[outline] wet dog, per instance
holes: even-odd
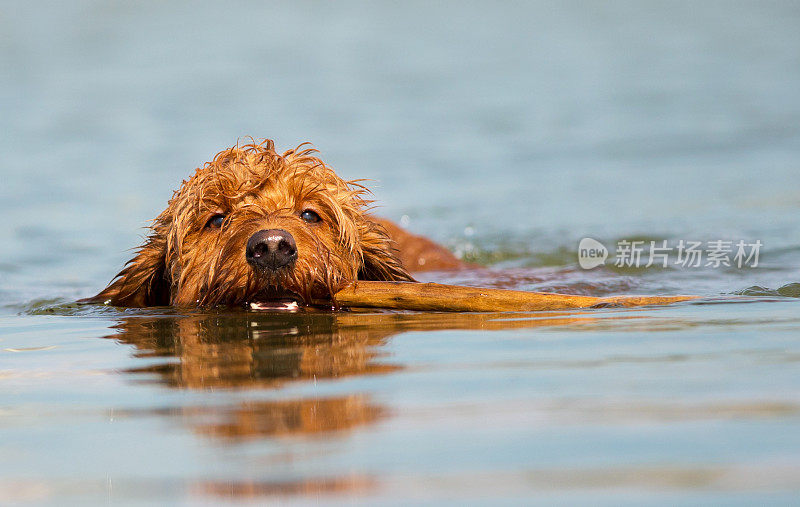
[[[145,242],[105,290],[85,301],[131,307],[172,305],[183,306],[245,305],[259,309],[294,309],[307,305],[327,305],[337,290],[356,280],[393,281],[414,281],[410,272],[423,269],[449,269],[461,266],[460,261],[444,248],[423,237],[412,235],[394,224],[369,214],[368,190],[358,181],[344,181],[305,144],[279,155],[271,140],[225,149],[198,170],[174,194],[166,209],[155,219]]]

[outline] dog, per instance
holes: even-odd
[[[162,213],[153,222],[143,245],[103,291],[83,301],[124,307],[175,306],[181,307],[248,306],[253,309],[290,310],[311,306],[332,306],[332,295],[346,285],[358,280],[415,282],[412,271],[456,269],[464,264],[445,248],[424,237],[413,235],[390,221],[372,216],[370,194],[362,180],[344,181],[317,156],[317,151],[308,142],[279,155],[272,139],[224,149],[181,184]]]

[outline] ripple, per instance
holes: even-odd
[[[794,298],[800,298],[800,283],[794,282],[782,286],[776,289],[771,289],[759,286],[752,286],[733,293],[735,294],[749,296],[778,296]]]

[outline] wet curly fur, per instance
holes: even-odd
[[[305,144],[281,154],[277,153],[271,140],[224,149],[201,168],[175,192],[167,207],[154,221],[146,241],[107,288],[88,301],[123,306],[195,306],[238,305],[288,294],[306,304],[330,301],[332,294],[354,280],[414,281],[397,256],[394,243],[382,225],[368,214],[371,201],[366,198],[368,190],[356,181],[345,181],[315,155],[317,151]],[[296,242],[297,257],[292,266],[277,271],[256,269],[245,259],[245,245],[254,234],[267,229],[278,229],[289,232]],[[312,223],[302,218],[305,211],[314,212],[320,220]]]

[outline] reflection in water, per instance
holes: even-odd
[[[144,375],[172,389],[226,389],[257,395],[259,390],[273,391],[289,383],[365,375],[388,374],[402,370],[404,365],[391,363],[383,357],[382,350],[391,336],[406,331],[469,329],[485,330],[569,325],[594,324],[607,318],[637,318],[630,313],[574,312],[554,313],[457,314],[449,313],[317,313],[279,314],[247,312],[123,317],[115,327],[116,333],[108,337],[136,347],[136,357],[164,359],[153,364],[127,371],[139,378]],[[138,411],[115,412],[115,416],[155,416],[174,418],[197,434],[216,442],[235,444],[260,439],[309,438],[368,426],[388,417],[389,410],[364,393],[351,392],[340,396],[272,400],[248,399],[216,404],[178,406]],[[242,498],[324,494],[360,494],[375,487],[374,477],[346,474],[339,476],[307,477],[276,481],[245,477],[230,481],[199,481],[186,486],[190,495]]]
[[[381,360],[380,348],[392,336],[401,332],[463,329],[490,330],[593,323],[602,320],[593,312],[554,312],[487,314],[419,313],[375,313],[321,312],[290,314],[255,313],[222,313],[173,316],[143,316],[124,318],[114,327],[117,333],[108,337],[136,346],[138,357],[178,358],[177,362],[171,361],[134,369],[130,373],[155,373],[158,381],[177,388],[201,389],[206,388],[254,388],[279,387],[287,382],[302,380],[336,378],[354,375],[383,374],[398,371],[402,366]],[[628,312],[615,318],[636,319]]]
[[[406,331],[457,329],[492,329],[525,328],[595,322],[599,320],[593,312],[479,314],[427,313],[310,313],[284,314],[243,312],[157,316],[124,317],[115,327],[116,333],[108,337],[136,346],[138,358],[177,358],[128,371],[133,374],[156,375],[156,380],[173,388],[190,389],[234,388],[239,389],[276,388],[290,382],[393,373],[403,368],[381,359],[381,348],[392,335]],[[272,401],[248,401],[220,406],[180,407],[146,412],[180,418],[198,433],[209,437],[234,441],[264,437],[310,435],[344,430],[373,423],[385,416],[388,410],[376,404],[366,394],[352,393],[345,396]],[[634,318],[627,314],[618,318]]]
[[[204,388],[233,388],[276,387],[291,380],[332,378],[358,374],[388,373],[399,367],[376,361],[376,349],[390,333],[364,329],[344,328],[335,314],[276,314],[264,315],[244,314],[214,314],[151,318],[146,317],[125,319],[116,326],[119,332],[112,337],[138,347],[140,357],[177,357],[179,361],[138,368],[131,373],[158,373],[158,380],[174,387],[195,389]]]
[[[201,434],[229,440],[242,440],[268,436],[277,436],[306,435],[343,430],[372,423],[384,415],[385,410],[370,403],[366,395],[351,395],[342,397],[268,402],[248,402],[226,409],[223,414],[211,412],[212,420],[198,425],[197,429]],[[188,409],[183,415],[189,415],[194,409]],[[196,411],[201,413],[209,411],[205,408]],[[224,418],[218,419],[221,414]]]
[[[209,481],[193,485],[192,492],[201,497],[210,496],[218,497],[249,498],[298,495],[312,497],[316,495],[347,494],[362,493],[375,487],[375,480],[368,476],[355,475],[330,478],[306,479],[294,481],[277,482],[269,481]]]

